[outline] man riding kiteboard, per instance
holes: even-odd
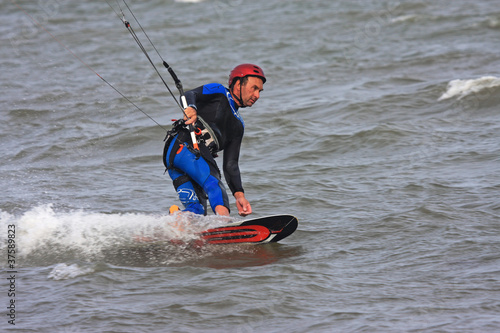
[[[242,64],[234,68],[230,74],[227,88],[220,84],[214,83],[207,84],[186,92],[185,97],[188,106],[184,110],[185,115],[184,120],[175,122],[167,137],[164,149],[163,160],[185,211],[207,215],[207,197],[213,211],[218,215],[229,216],[230,210],[228,196],[221,180],[221,173],[214,159],[219,151],[224,151],[222,167],[226,181],[235,199],[239,215],[246,216],[252,213],[251,205],[245,196],[238,163],[241,144],[244,132],[244,122],[239,112],[240,108],[251,107],[259,98],[266,78],[262,69],[258,66],[251,64]],[[194,126],[199,150],[193,143],[190,136],[189,124]]]

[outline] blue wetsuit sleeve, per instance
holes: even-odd
[[[192,105],[197,106],[198,102],[202,103],[213,99],[218,98],[217,95],[224,95],[225,97],[226,92],[225,88],[221,85],[216,83],[210,83],[212,84],[207,84],[185,92],[186,101],[188,105]]]

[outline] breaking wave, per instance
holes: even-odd
[[[21,266],[80,261],[88,262],[104,258],[109,259],[109,254],[115,254],[117,258],[135,253],[134,249],[140,248],[144,249],[147,244],[161,243],[164,249],[172,242],[176,244],[189,242],[197,238],[197,233],[207,228],[226,223],[219,217],[211,217],[197,218],[192,215],[152,215],[137,213],[115,214],[89,212],[81,210],[57,211],[51,204],[36,207],[18,216],[2,211],[0,213],[2,228],[7,230],[7,225],[15,225],[15,235],[17,260]],[[52,278],[56,279],[81,273],[77,266],[65,264],[53,270]],[[137,257],[139,262],[148,258]],[[1,246],[3,251],[6,245],[3,241]]]
[[[481,93],[485,90],[492,89],[500,87],[500,78],[492,76],[485,76],[477,79],[461,80],[460,79],[449,81],[446,92],[441,95],[438,100],[444,100],[449,99],[455,97],[460,99],[469,95]]]

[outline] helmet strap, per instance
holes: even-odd
[[[234,82],[232,85],[232,91],[236,85],[236,83],[239,83],[239,87],[240,93],[239,91],[239,96],[236,96],[236,94],[234,94],[234,98],[236,99],[239,104],[240,109],[241,108],[245,108],[246,107],[243,102],[242,97],[241,84],[241,80],[240,78],[236,80],[239,82]]]

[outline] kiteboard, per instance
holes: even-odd
[[[213,228],[203,231],[199,234],[201,239],[208,244],[226,244],[245,243],[262,244],[266,243],[277,242],[291,235],[298,228],[298,220],[295,216],[289,215],[274,215],[264,217],[245,220],[219,227]]]
[[[221,226],[210,228],[194,234],[195,238],[188,241],[181,238],[174,238],[166,237],[159,233],[153,236],[138,235],[134,236],[134,241],[139,243],[148,244],[162,244],[166,241],[171,244],[178,245],[190,245],[196,248],[203,246],[205,244],[239,244],[243,243],[252,244],[261,244],[277,242],[291,235],[298,228],[298,220],[295,216],[289,215],[272,215],[269,216],[238,221]],[[176,224],[175,227],[182,233],[184,229],[182,225]]]

